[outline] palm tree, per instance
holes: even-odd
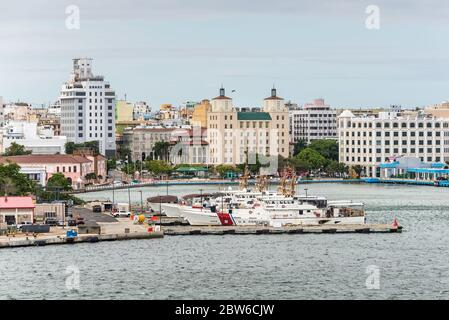
[[[165,141],[157,141],[153,147],[153,152],[155,156],[156,157],[161,159],[162,160],[167,160],[168,158],[169,143]]]

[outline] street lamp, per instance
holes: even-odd
[[[138,191],[140,192],[141,208],[142,214],[144,212],[143,205],[143,199],[142,190]]]

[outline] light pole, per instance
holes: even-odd
[[[141,203],[141,207],[142,215],[144,211],[143,206],[143,199],[142,190],[140,190],[140,197]]]
[[[130,190],[130,186],[128,183],[128,195],[129,209],[130,213],[132,211],[131,209],[131,205]]]
[[[113,211],[115,206],[115,184],[114,182],[116,181],[113,181],[112,186],[112,200],[111,213],[111,215]]]

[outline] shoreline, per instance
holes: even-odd
[[[109,185],[105,186],[91,187],[87,189],[74,190],[68,193],[71,194],[83,194],[107,191],[149,187],[167,187],[172,186],[205,185],[203,186],[212,185],[224,186],[231,185],[239,185],[239,180],[187,180],[183,181],[169,180],[165,181],[156,181],[145,183],[138,183],[119,186],[111,186]],[[420,186],[449,187],[449,184],[440,183],[436,184],[434,181],[418,180],[392,179],[368,178],[362,178],[360,179],[328,179],[306,180],[301,180],[297,181],[297,185],[310,184],[331,183],[376,184],[413,185]],[[254,185],[256,182],[252,179],[248,181],[248,185]],[[271,181],[270,185],[277,185],[280,181]]]

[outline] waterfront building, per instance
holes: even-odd
[[[109,83],[105,81],[103,76],[97,76],[92,73],[92,59],[88,58],[78,58],[73,60],[73,70],[69,80],[63,85],[60,93],[61,117],[61,134],[67,136],[68,142],[82,143],[90,141],[98,141],[99,145],[100,153],[109,157],[115,156],[116,145],[115,144],[115,92],[111,87]]]
[[[160,127],[144,126],[138,126],[131,129],[125,129],[123,133],[123,148],[131,150],[131,161],[143,160],[141,158],[156,159],[156,157],[153,152],[154,147],[157,142],[165,142],[169,143],[171,141],[172,133],[176,128],[174,127],[166,127],[158,126]]]
[[[134,120],[133,116],[134,110],[134,105],[124,100],[117,100],[116,105],[116,122],[121,122],[132,121]]]
[[[55,202],[51,203],[47,203],[35,204],[34,215],[34,221],[37,223],[44,223],[47,218],[51,218],[56,219],[59,221],[65,221],[66,207],[64,202]]]
[[[314,140],[325,139],[337,139],[337,125],[336,110],[325,104],[324,99],[317,99],[312,103],[307,103],[301,108],[295,108],[294,106],[290,106],[289,116],[290,126],[290,134],[291,142],[295,143],[301,140],[305,141],[308,144]]]
[[[364,176],[375,177],[380,177],[380,164],[391,159],[401,156],[416,157],[425,162],[444,162],[449,160],[449,118],[439,118],[420,112],[411,114],[396,108],[387,112],[380,112],[376,115],[362,116],[356,116],[349,110],[342,112],[338,117],[339,161],[350,166],[362,166]]]
[[[33,223],[34,219],[34,213],[35,205],[32,197],[26,196],[22,197],[12,196],[0,196],[0,224],[6,224],[10,225],[26,223]]]
[[[90,174],[95,174],[99,176],[103,173],[102,177],[98,179],[99,183],[105,181],[106,164],[106,159],[100,156],[99,161],[95,164],[94,160],[90,159],[86,156],[74,155],[64,155],[60,154],[52,155],[32,155],[0,157],[0,163],[17,163],[21,168],[21,172],[28,175],[33,180],[43,182],[42,186],[45,186],[51,176],[56,173],[62,173],[70,182],[75,190],[84,186],[88,181],[86,176]]]
[[[207,128],[207,124],[208,114],[210,111],[212,107],[209,100],[205,99],[199,103],[195,105],[192,117],[192,126],[198,126],[202,128]]]
[[[34,154],[65,154],[65,145],[67,141],[66,136],[55,136],[52,126],[48,125],[42,126],[38,126],[38,122],[14,121],[9,121],[5,124],[1,138],[2,142],[0,144],[1,146],[0,153],[2,153],[14,143],[24,146],[26,150],[30,150]]]
[[[170,146],[170,162],[175,165],[184,164],[203,164],[205,165],[209,163],[209,145],[206,140],[207,136],[207,130],[198,126],[191,128],[184,128],[176,129],[171,133]]]
[[[240,110],[234,107],[232,99],[225,95],[225,89],[221,87],[219,96],[211,100],[211,110],[208,114],[207,127],[207,140],[210,152],[209,158],[211,164],[238,164],[245,163],[248,159],[250,163],[254,161],[257,154],[266,157],[280,155],[287,158],[289,154],[289,117],[288,110],[284,104],[284,99],[278,97],[274,87],[271,91],[271,96],[263,100],[263,105],[262,109]]]
[[[433,162],[435,163],[423,162],[420,158],[412,157],[401,157],[393,158],[386,162],[379,164],[380,172],[380,178],[387,179],[400,179],[423,180],[435,180],[440,172],[441,176],[442,177],[448,178],[447,164],[440,162]]]

